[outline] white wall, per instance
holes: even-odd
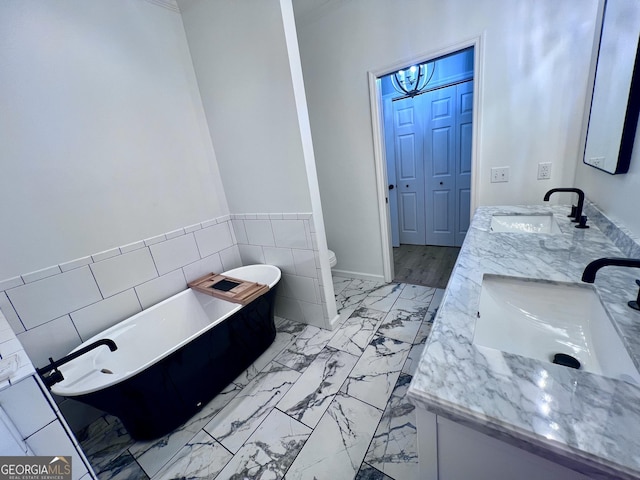
[[[583,163],[583,154],[584,142],[581,146],[576,167],[575,186],[584,190],[587,198],[596,203],[602,212],[617,224],[624,227],[637,238],[640,238],[640,216],[638,216],[638,206],[640,198],[638,187],[640,183],[640,124],[636,132],[635,141],[628,173],[620,175],[611,175]],[[611,144],[603,146],[605,150],[617,152],[619,145],[614,142],[619,141],[619,133],[611,135],[608,139]],[[592,82],[596,64],[598,52],[596,42],[592,56]],[[586,132],[589,111],[586,109],[583,127],[583,136]],[[591,98],[590,94],[586,100],[588,109]],[[606,135],[600,139],[606,141]]]
[[[233,214],[247,215],[247,228],[256,233],[256,238],[247,240],[240,250],[243,263],[273,263],[284,271],[282,292],[300,292],[300,295],[279,295],[276,314],[330,329],[332,320],[337,318],[313,154],[308,122],[291,4],[280,0],[180,0],[179,4],[195,70],[230,209]],[[305,244],[306,252],[294,251],[293,255],[309,262],[304,274],[293,274],[291,252],[284,251],[272,238],[270,222],[276,227],[284,213],[286,223],[301,215],[309,225],[312,242]],[[312,221],[308,223],[309,214],[313,213]]]
[[[139,0],[70,0],[51,2],[35,1],[5,1],[0,3],[0,149],[0,203],[4,206],[0,234],[0,280],[39,269],[229,213],[179,13]]]
[[[579,145],[597,6],[597,0],[582,1],[578,7],[572,0],[458,0],[445,2],[433,0],[351,0],[323,10],[316,16],[298,18],[298,33],[329,247],[336,251],[341,269],[382,276],[380,229],[377,207],[367,72],[374,71],[483,35],[481,92],[480,131],[477,172],[479,176],[478,204],[541,203],[545,191],[556,186],[572,185]],[[510,182],[505,184],[489,184],[490,170],[492,166],[510,166]],[[553,161],[552,181],[537,181],[537,162]]]
[[[625,227],[637,238],[640,238],[640,217],[637,212],[640,204],[640,155],[640,128],[636,133],[636,139],[628,173],[621,175],[611,175],[584,164],[581,159],[577,165],[575,186],[584,190],[586,196],[600,207],[600,210],[617,223]]]
[[[219,0],[213,1],[191,0],[179,2],[183,20],[206,114],[230,208],[233,213],[264,212],[311,212],[311,204],[296,110],[279,0]]]

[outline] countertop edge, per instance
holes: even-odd
[[[638,470],[625,465],[571,445],[568,441],[548,439],[528,425],[523,427],[507,420],[503,422],[494,415],[485,415],[481,413],[482,408],[459,401],[452,393],[455,389],[446,383],[447,378],[444,374],[436,382],[426,383],[434,389],[424,388],[425,384],[418,386],[420,382],[412,381],[408,391],[408,397],[414,405],[488,435],[516,446],[594,478],[612,478],[637,479],[639,474]],[[447,308],[449,289],[452,285],[460,288],[457,282],[477,283],[475,277],[479,278],[485,273],[510,274],[504,271],[475,271],[467,265],[459,272],[458,265],[461,259],[468,260],[469,251],[458,258],[439,311],[433,326],[433,331],[442,330],[443,335],[436,342],[440,344],[434,349],[441,349],[451,328],[444,326],[447,314],[459,315],[454,306]],[[551,211],[559,216],[568,207],[533,206],[505,206],[483,207],[478,208],[486,217],[496,212],[534,212]],[[473,286],[464,285],[469,291],[463,291],[464,300],[470,300],[480,287],[480,284]],[[443,366],[447,355],[438,352],[430,356]],[[600,432],[600,442],[610,439],[610,432],[603,427]],[[437,395],[438,387],[451,388],[447,395]],[[478,228],[477,222],[472,222],[470,230],[475,227],[477,231],[487,233],[487,228]],[[611,453],[607,451],[608,457],[624,458],[623,452]],[[421,360],[432,345],[430,338],[425,346]],[[418,369],[415,378],[421,375],[426,379],[430,372],[422,372]],[[574,233],[564,226],[565,240]],[[613,398],[615,394],[624,396],[627,392],[609,392]],[[600,386],[596,378],[593,388],[597,392]],[[597,446],[591,449],[606,448],[596,442]],[[606,235],[595,227],[593,231],[598,231],[600,235]],[[448,398],[454,399],[458,403],[451,403]],[[609,243],[613,246],[613,241],[609,238]],[[531,278],[540,278],[533,274]],[[464,244],[461,255],[465,249]],[[621,435],[620,441],[624,441]]]

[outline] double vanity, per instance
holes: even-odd
[[[594,284],[581,281],[586,267],[594,260],[605,257],[631,257],[639,247],[610,223],[593,205],[587,205],[591,228],[577,228],[568,216],[569,206],[480,207],[474,216],[408,394],[416,407],[421,478],[430,480],[467,478],[482,479],[510,478],[531,479],[640,478],[640,312],[629,307],[626,302],[637,299],[640,269],[615,266],[599,267]]]

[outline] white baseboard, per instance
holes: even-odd
[[[329,330],[335,330],[340,324],[340,316],[338,313],[331,321],[330,319],[329,326],[330,324]]]
[[[372,281],[380,283],[386,283],[384,280],[384,275],[375,275],[358,272],[347,271],[343,270],[336,269],[332,269],[332,275],[340,277],[357,279],[366,280]]]

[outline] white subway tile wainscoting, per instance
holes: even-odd
[[[231,221],[235,232],[242,264],[261,263],[273,264],[281,268],[283,274],[276,301],[276,315],[308,324],[326,328],[331,320],[328,316],[319,266],[319,258],[312,226],[313,222],[310,214],[250,214],[246,215],[233,215]]]
[[[227,215],[175,230],[16,277],[0,281],[0,308],[36,367],[47,365],[49,356],[58,359],[95,334],[187,288],[187,283],[210,272],[219,273],[239,266],[257,263],[268,263],[281,267],[283,276],[276,298],[276,314],[283,318],[323,327],[330,325],[320,273],[318,255],[314,247],[311,214],[262,214]],[[93,420],[98,413],[75,402],[56,399],[74,427],[78,428]]]
[[[434,288],[400,284],[379,284],[336,277],[337,300],[353,313],[335,330],[331,331],[281,318],[276,318],[277,336],[268,350],[196,415],[169,435],[150,442],[134,442],[115,417],[103,416],[78,433],[78,437],[99,479],[221,479],[240,478],[263,479],[364,479],[419,480],[415,408],[407,400],[406,393],[415,365],[409,353],[422,351],[443,292]],[[352,344],[347,340],[365,324],[367,331]]]

